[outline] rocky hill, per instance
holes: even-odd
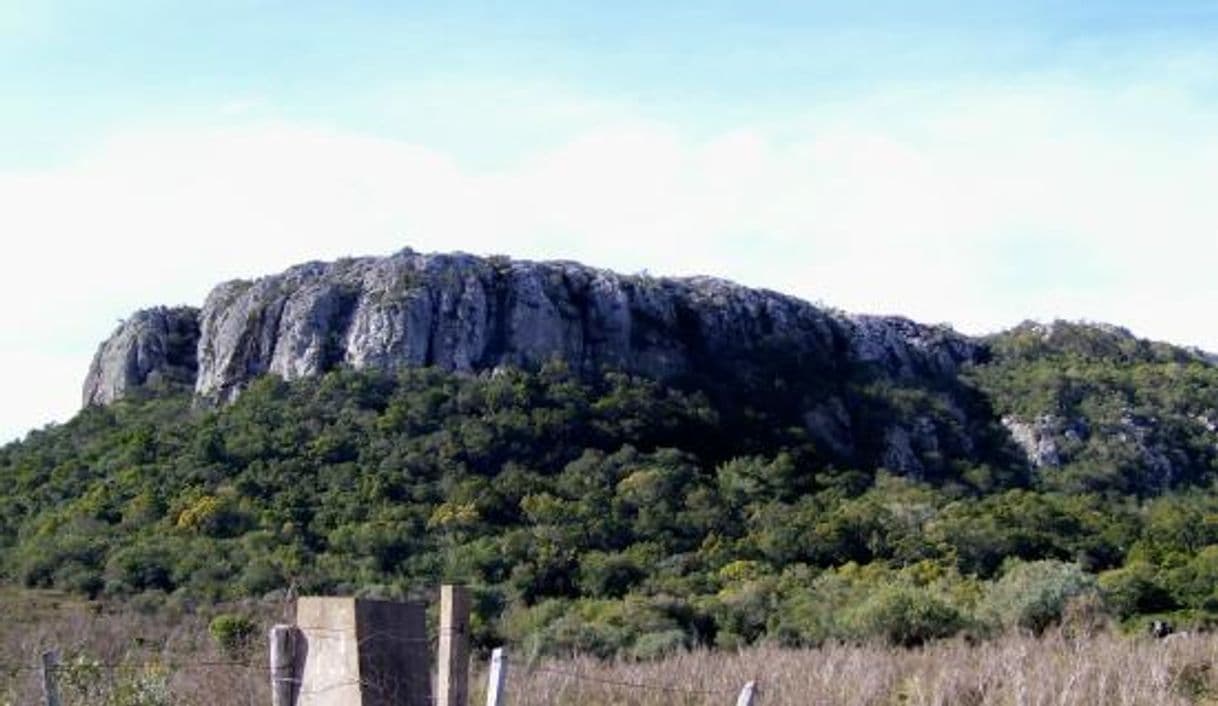
[[[100,348],[85,383],[85,407],[76,417],[0,448],[0,582],[177,605],[254,596],[278,601],[287,591],[405,597],[447,579],[477,587],[478,642],[643,658],[694,645],[738,646],[757,640],[795,644],[884,639],[905,645],[964,632],[1044,628],[1060,618],[1069,599],[1130,625],[1156,617],[1191,626],[1218,625],[1218,498],[1218,365],[1200,351],[1146,341],[1119,327],[1082,323],[1029,323],[980,339],[898,318],[851,316],[782,295],[716,280],[624,276],[576,264],[401,252],[392,256],[305,264],[271,277],[219,285],[200,308],[155,308],[133,314]]]
[[[502,365],[529,367],[559,357],[581,371],[615,369],[662,379],[734,367],[741,362],[760,369],[768,352],[783,351],[820,369],[871,362],[893,376],[952,375],[961,363],[976,359],[978,344],[944,327],[917,324],[902,318],[847,316],[788,296],[705,277],[679,279],[622,275],[569,262],[531,262],[463,255],[423,255],[407,250],[388,257],[307,263],[259,280],[226,282],[216,287],[201,308],[151,309],[137,312],[100,346],[84,386],[84,404],[105,404],[142,385],[162,378],[191,381],[200,396],[227,402],[257,376],[271,372],[288,380],[320,373],[343,364],[356,369],[431,366],[457,371],[489,370]]]
[[[1026,324],[982,340],[903,318],[850,315],[778,293],[707,277],[671,278],[620,274],[571,262],[535,262],[459,254],[421,254],[406,249],[393,255],[307,263],[258,280],[225,282],[212,291],[201,308],[152,308],[134,313],[99,348],[84,384],[84,405],[106,405],[147,387],[189,386],[199,402],[229,404],[253,381],[267,374],[290,380],[316,376],[337,368],[380,371],[425,367],[472,374],[509,367],[534,370],[555,359],[587,378],[615,370],[717,395],[720,402],[765,410],[802,427],[832,462],[867,468],[880,467],[921,478],[941,477],[958,461],[1038,472],[1080,464],[1144,479],[1148,487],[1165,487],[1209,467],[1218,447],[1218,399],[1190,397],[1186,405],[1132,394],[1137,382],[1100,374],[1102,367],[1116,365],[1127,375],[1195,366],[1211,370],[1214,358],[1199,351],[1145,341],[1118,327],[1094,324]],[[1082,365],[1093,367],[1098,377],[1071,381]]]
[[[256,377],[270,373],[288,380],[317,375],[336,367],[385,370],[426,365],[457,372],[487,371],[503,366],[535,368],[557,357],[585,375],[613,369],[672,383],[698,379],[718,388],[762,392],[783,385],[807,427],[823,444],[848,458],[867,443],[857,431],[861,410],[842,385],[869,370],[873,376],[916,384],[954,378],[961,365],[977,361],[983,346],[945,327],[922,325],[902,318],[845,315],[789,296],[704,277],[678,279],[623,275],[570,262],[533,262],[455,254],[420,254],[406,250],[390,256],[307,263],[254,281],[231,281],[215,287],[201,308],[151,309],[135,313],[99,348],[84,384],[84,404],[107,404],[145,385],[171,382],[191,384],[199,399],[229,403]],[[906,472],[921,472],[920,452],[963,442],[936,438],[949,432],[924,417],[898,427],[865,432],[880,437],[879,461]],[[965,414],[953,403],[953,413],[960,422]]]

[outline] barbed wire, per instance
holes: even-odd
[[[384,693],[400,693],[403,689],[399,683],[389,687],[385,681],[355,678],[341,680],[323,686],[309,689],[302,689],[302,678],[280,678],[274,681],[290,683],[296,687],[293,692],[294,698],[321,694],[347,687],[355,686],[364,689],[369,689]],[[430,691],[430,685],[428,685],[427,694],[423,699],[430,703],[435,703],[435,698]]]
[[[714,695],[735,694],[736,690],[726,689],[700,689],[642,682],[633,682],[591,675],[545,667],[535,667],[526,671],[526,677],[536,673],[543,673],[557,675],[582,681],[627,688],[693,695]]]
[[[320,639],[334,639],[339,640],[353,638],[357,632],[357,628],[335,628],[312,626],[291,626],[298,630],[309,633]],[[359,637],[358,643],[362,644],[374,640],[390,640],[394,642],[409,643],[433,643],[435,639],[428,637],[408,637],[396,632],[388,631],[372,631]]]
[[[172,662],[149,661],[136,663],[128,662],[101,662],[89,660],[48,665],[0,663],[0,673],[69,673],[77,669],[119,672],[165,670],[174,672],[198,669],[235,668],[247,672],[256,669],[255,665],[247,661],[231,660],[199,660]],[[518,671],[509,670],[509,678],[532,680],[536,675],[544,674],[611,687],[696,696],[715,695],[732,695],[738,692],[734,689],[691,688],[643,681],[634,681],[545,666],[531,666]],[[303,683],[300,677],[279,677],[279,681],[290,682],[295,685],[297,696],[321,694],[345,687],[356,686],[363,688],[384,688],[368,680],[358,679],[345,680],[310,689],[302,689]],[[400,637],[390,633],[375,633],[359,641],[389,637],[405,643],[431,643],[433,639]],[[301,626],[302,629],[317,633],[349,633],[354,631],[349,628],[331,628],[316,626]],[[429,693],[426,700],[434,703],[434,696]]]
[[[0,672],[40,672],[44,671],[61,672],[83,669],[98,669],[108,671],[131,671],[161,669],[180,671],[199,668],[239,667],[248,670],[255,666],[247,662],[236,661],[146,662],[139,663],[121,662],[101,662],[86,660],[87,661],[61,663],[52,665],[37,665],[6,663],[0,663]]]

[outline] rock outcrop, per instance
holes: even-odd
[[[562,358],[578,370],[618,369],[664,379],[728,368],[744,375],[770,374],[785,363],[813,372],[852,363],[875,366],[894,376],[948,375],[976,355],[977,344],[945,327],[925,326],[900,318],[841,315],[775,292],[747,288],[713,278],[661,278],[625,276],[568,262],[532,262],[462,255],[426,255],[405,251],[383,258],[364,258],[300,265],[278,275],[218,285],[198,314],[196,393],[219,402],[232,399],[252,379],[267,372],[290,379],[319,374],[336,366],[388,369],[404,366],[434,366],[468,373],[503,365],[536,366],[552,358]],[[167,360],[130,353],[154,343],[158,329],[141,324],[161,310],[140,313],[103,345],[99,360],[130,354],[144,361],[137,376],[112,365],[95,366],[86,389],[86,402],[109,402]]]
[[[1041,414],[1030,420],[1025,420],[1012,414],[1002,417],[1001,422],[1009,432],[1013,441],[1024,454],[1030,466],[1034,469],[1056,468],[1062,465],[1065,453],[1062,448],[1064,442],[1076,446],[1082,443],[1090,433],[1082,420],[1068,421],[1052,414]]]
[[[829,449],[845,453],[855,449],[851,413],[832,390],[839,380],[862,369],[900,381],[953,376],[961,364],[978,357],[979,344],[943,326],[926,326],[901,318],[843,315],[776,292],[752,289],[714,278],[663,278],[622,275],[569,262],[533,262],[455,254],[425,255],[406,250],[387,257],[307,263],[255,281],[233,281],[216,286],[200,311],[154,309],[138,313],[102,345],[85,384],[85,404],[106,404],[159,376],[191,381],[199,398],[222,403],[234,399],[251,380],[266,373],[290,379],[316,375],[338,366],[389,370],[405,366],[435,366],[452,371],[475,372],[506,365],[531,367],[559,357],[577,371],[621,370],[664,380],[698,378],[758,389],[818,379],[827,392],[806,401],[804,417],[811,433]],[[889,434],[896,448],[888,453],[890,465],[915,466],[918,451],[938,447],[921,424]]]
[[[159,307],[137,312],[121,324],[96,352],[84,383],[83,400],[85,405],[108,404],[127,395],[137,388],[164,383],[195,385],[197,364],[197,346],[199,338],[199,310],[191,307],[167,308]]]
[[[257,280],[224,282],[210,293],[202,308],[155,308],[136,313],[100,346],[84,384],[84,405],[107,405],[144,387],[169,385],[192,389],[201,403],[228,403],[257,377],[271,373],[288,380],[318,375],[338,367],[385,370],[424,365],[471,374],[507,366],[533,368],[559,358],[580,375],[613,369],[698,388],[747,416],[749,407],[778,415],[769,418],[803,428],[826,460],[849,467],[882,468],[918,478],[948,477],[962,463],[1024,472],[1071,471],[1085,479],[1115,465],[1149,489],[1164,488],[1218,462],[1214,404],[1148,407],[1107,375],[1092,374],[1046,397],[1044,389],[1002,389],[1012,379],[1037,379],[1039,361],[1073,360],[1084,368],[1099,360],[1114,366],[1164,366],[1170,381],[1194,365],[1213,366],[1213,355],[1140,339],[1121,327],[1069,322],[1027,323],[983,339],[965,337],[944,326],[928,326],[902,318],[842,314],[789,296],[706,277],[670,278],[618,274],[569,262],[534,262],[456,254],[421,254],[406,250],[389,256],[306,263]]]

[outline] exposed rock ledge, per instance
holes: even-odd
[[[769,354],[781,353],[820,371],[846,361],[873,363],[894,376],[949,375],[976,355],[976,344],[945,327],[921,325],[898,317],[845,316],[788,296],[705,277],[676,279],[621,275],[568,262],[531,262],[463,255],[425,255],[406,250],[391,256],[308,263],[255,281],[231,281],[215,287],[201,310],[154,308],[136,313],[101,345],[84,385],[85,404],[106,404],[161,374],[175,380],[192,377],[197,394],[222,401],[233,398],[253,377],[270,372],[289,379],[321,373],[337,365],[367,368],[432,365],[456,371],[475,371],[503,364],[533,365],[558,356],[582,371],[610,367],[662,378],[730,364],[762,369]]]
[[[122,323],[111,337],[102,343],[94,357],[84,384],[83,404],[108,404],[143,386],[166,382],[193,384],[196,376],[199,329],[199,309],[191,307],[168,308],[158,307],[137,312]]]
[[[609,368],[665,379],[692,375],[771,386],[779,376],[832,381],[861,366],[898,379],[953,376],[961,364],[979,356],[980,345],[946,327],[921,325],[903,318],[844,315],[789,296],[706,277],[674,278],[623,275],[570,262],[534,262],[456,254],[419,254],[406,249],[394,255],[302,264],[276,275],[218,285],[200,309],[151,309],[135,314],[101,345],[84,385],[84,404],[107,404],[144,385],[162,378],[192,384],[199,397],[219,402],[231,401],[253,379],[268,372],[289,379],[318,374],[335,367],[390,369],[406,366],[435,366],[456,371],[481,371],[501,365],[535,366],[558,356],[583,373]],[[851,422],[840,401],[829,395],[807,402],[809,428],[830,445],[846,449],[854,440],[839,437]]]

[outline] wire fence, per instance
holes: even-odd
[[[624,688],[679,694],[693,695],[735,695],[738,691],[730,689],[708,689],[684,687],[673,685],[628,681],[545,667],[534,667],[526,672],[533,674],[549,674],[579,681]]]
[[[0,661],[0,675],[40,674],[43,693],[52,693],[62,684],[78,691],[83,683],[91,688],[106,681],[150,679],[165,692],[171,685],[214,697],[216,685],[229,684],[232,704],[290,706],[306,696],[308,703],[325,703],[328,694],[349,688],[365,694],[394,695],[393,703],[466,706],[470,688],[470,601],[465,587],[444,585],[441,592],[439,628],[431,635],[424,626],[422,605],[415,603],[381,606],[373,613],[351,612],[351,605],[326,602],[351,600],[310,597],[298,599],[296,615],[306,621],[293,625],[279,624],[270,628],[269,660],[259,660],[253,643],[245,643],[241,651],[191,659],[175,656],[167,644],[158,652],[121,652],[97,659],[69,648],[74,657],[62,662],[59,649],[42,652],[38,662]],[[594,694],[597,706],[656,704],[725,704],[735,692],[721,676],[706,684],[685,684],[612,670],[629,665],[598,665],[587,662],[527,662],[511,669],[502,650],[496,650],[488,672],[486,693],[490,706],[545,704],[593,703],[581,697]],[[751,706],[753,685],[751,681],[735,703]],[[629,692],[654,695],[647,698],[625,695]],[[47,698],[45,703],[56,706],[61,702]],[[79,632],[68,638],[75,645]]]
[[[82,669],[89,669],[116,672],[148,671],[157,669],[174,672],[196,669],[232,668],[251,669],[255,667],[248,662],[230,661],[212,661],[168,662],[152,661],[140,663],[121,662],[117,663],[108,663],[88,660],[44,666],[39,664],[34,665],[26,664],[0,663],[0,673],[45,672],[70,672]]]
[[[688,697],[717,697],[715,703],[728,703],[741,692],[731,688],[704,688],[620,678],[543,665],[523,665],[518,669],[510,670],[508,683],[515,687],[509,689],[503,703],[521,704],[540,703],[544,698],[538,692],[538,678],[557,677],[562,682],[577,682],[615,691],[629,690]],[[227,669],[251,675],[265,673],[266,667],[247,660],[193,660],[128,662],[101,662],[83,657],[63,663],[43,665],[35,664],[0,663],[0,673],[12,675],[22,673],[45,674],[49,672],[57,675],[72,674],[85,670],[90,672],[103,671],[115,677],[143,673],[158,673],[167,674],[204,670]],[[324,684],[305,686],[300,678],[285,679],[296,685],[294,698],[321,696],[343,689],[355,687],[373,691],[386,689],[385,684],[369,679],[342,679]],[[429,684],[425,700],[429,703],[437,703]],[[426,642],[426,640],[402,640],[406,642]]]

